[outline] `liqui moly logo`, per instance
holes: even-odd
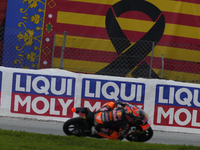
[[[52,76],[46,75],[33,74],[17,73],[13,73],[12,95],[11,112],[16,113],[30,114],[37,115],[53,116],[66,117],[72,117],[71,109],[74,105],[75,80],[75,78],[71,77]]]
[[[154,115],[154,124],[156,125],[177,126],[193,128],[200,128],[200,88],[188,87],[181,86],[163,85],[158,85],[156,86],[156,90],[155,109],[156,115]]]
[[[132,104],[139,105],[142,107],[144,103],[145,89],[145,84],[141,83],[131,82],[120,81],[108,80],[96,79],[92,79],[84,78],[82,81],[82,92],[81,99],[82,97],[81,106],[88,107],[90,107],[92,110],[100,108],[103,104],[109,101],[117,101],[128,102]]]

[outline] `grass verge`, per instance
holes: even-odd
[[[66,150],[119,150],[199,150],[200,148],[200,147],[196,146],[176,145],[151,144],[147,143],[128,142],[126,141],[118,141],[99,139],[89,138],[83,137],[67,136],[47,135],[43,134],[29,133],[22,131],[17,131],[1,130],[0,128],[0,150]]]

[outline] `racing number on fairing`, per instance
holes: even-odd
[[[154,47],[161,38],[163,34],[165,26],[165,20],[164,16],[160,10],[157,7],[150,3],[146,1],[142,0],[122,0],[113,5],[108,11],[106,15],[106,29],[109,37],[118,54],[121,54],[114,61],[104,68],[97,72],[95,73],[97,74],[106,75],[121,76],[125,76],[144,59],[152,50],[152,42],[155,42]],[[115,17],[120,17],[118,16],[128,11],[139,11],[144,13],[149,16],[152,20],[154,22],[156,22],[152,28],[137,42],[132,46],[120,27]],[[122,53],[122,52],[130,46],[131,46],[126,52]]]

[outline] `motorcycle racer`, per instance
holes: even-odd
[[[76,107],[72,108],[72,112],[73,112],[80,116],[72,118],[66,121],[63,126],[63,131],[68,135],[82,136],[86,136],[98,138],[102,138],[102,137],[115,140],[119,139],[121,140],[124,138],[130,141],[144,142],[147,141],[152,138],[153,134],[153,131],[150,125],[151,125],[151,121],[149,117],[145,111],[137,107],[137,106],[122,102],[110,102],[106,104],[105,104],[98,110],[93,112],[87,107]]]
[[[116,139],[122,140],[126,135],[129,128],[129,123],[133,123],[137,122],[140,117],[141,117],[140,112],[141,112],[139,108],[136,106],[135,105],[131,106],[126,103],[115,101],[117,102],[110,102],[104,105],[95,113],[94,118],[94,122],[95,128],[98,133],[98,135],[109,139],[118,140]],[[116,132],[115,127],[119,129],[119,131],[117,131]],[[118,105],[124,106],[122,107],[118,107]]]

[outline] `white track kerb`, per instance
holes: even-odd
[[[144,109],[151,118],[152,128],[155,130],[192,133],[200,134],[200,84],[194,84],[184,83],[166,80],[152,79],[134,78],[106,76],[82,74],[56,69],[48,69],[36,70],[20,69],[0,67],[0,83],[1,87],[0,112],[1,116],[19,117],[26,118],[31,118],[43,120],[51,120],[64,121],[75,116],[71,111],[71,108],[76,107],[89,107],[91,111],[95,111],[101,107],[104,104],[110,101],[117,101],[128,102],[136,105]]]

